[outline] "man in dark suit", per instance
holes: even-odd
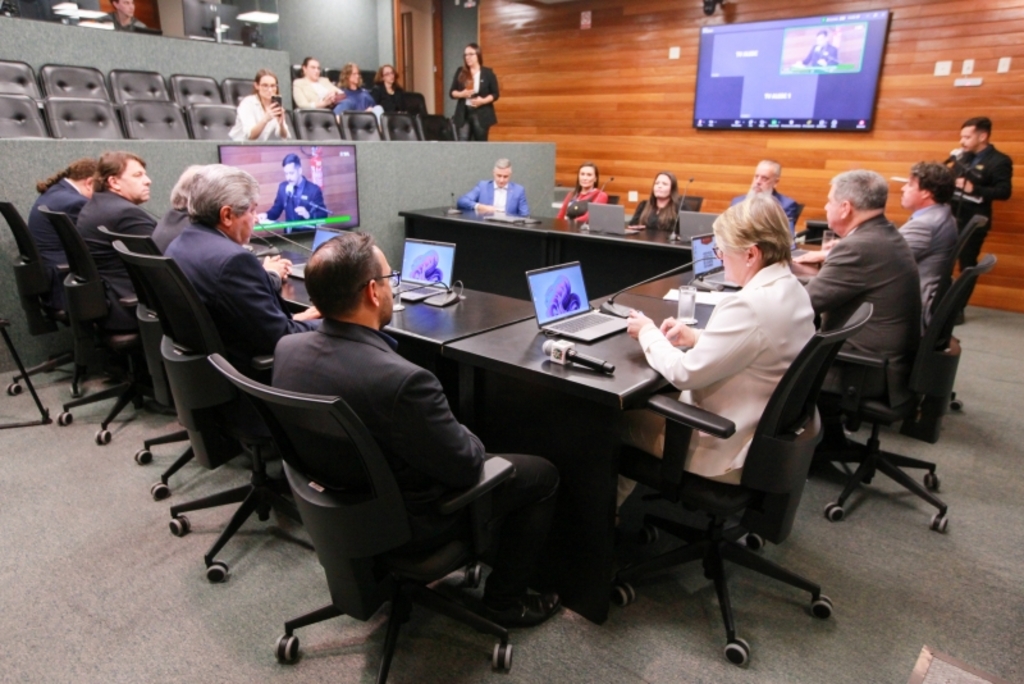
[[[511,181],[512,171],[510,160],[502,158],[496,161],[493,171],[493,180],[480,182],[470,191],[458,199],[457,206],[464,211],[471,211],[481,215],[496,214],[506,214],[510,216],[529,216],[529,208],[524,187]]]
[[[92,255],[99,273],[107,286],[109,312],[103,328],[110,331],[130,331],[139,329],[133,310],[122,305],[119,299],[135,297],[135,291],[124,264],[113,248],[113,240],[97,229],[102,226],[114,233],[133,235],[151,236],[157,223],[156,218],[139,206],[149,200],[151,181],[146,172],[145,161],[129,152],[107,152],[100,157],[93,183],[94,195],[82,209],[77,222],[77,228]]]
[[[912,398],[907,382],[920,335],[921,304],[918,272],[911,249],[892,223],[885,218],[884,211],[888,196],[887,180],[873,171],[855,170],[840,174],[833,179],[826,206],[828,225],[840,238],[830,251],[809,252],[794,259],[795,264],[821,268],[805,282],[815,312],[821,315],[823,329],[839,326],[865,301],[873,305],[872,317],[863,328],[844,345],[848,348],[889,359],[886,373],[869,373],[862,397],[887,397],[892,406]],[[840,393],[843,388],[841,364],[835,364],[822,391]]]
[[[270,277],[258,259],[244,248],[249,241],[256,218],[256,209],[259,199],[259,184],[245,171],[218,164],[201,168],[193,179],[188,205],[191,222],[169,246],[164,254],[174,259],[191,283],[211,315],[227,351],[228,358],[243,372],[250,367],[252,357],[272,354],[278,341],[286,335],[316,329],[320,312],[312,308],[293,317],[272,285]]]
[[[829,67],[838,65],[838,50],[830,41],[830,34],[828,30],[822,29],[816,34],[815,43],[804,60],[800,64],[806,67]]]
[[[27,225],[32,235],[51,280],[51,293],[47,302],[54,310],[63,311],[66,306],[61,267],[67,264],[67,259],[55,227],[50,222],[39,210],[40,207],[67,214],[73,223],[77,223],[80,212],[93,194],[92,179],[96,170],[96,159],[84,158],[73,162],[66,168],[47,179],[37,183],[36,188],[40,195],[30,210]]]
[[[284,213],[286,222],[309,219],[322,219],[328,216],[321,188],[314,184],[303,176],[301,161],[297,154],[291,153],[286,155],[282,163],[285,181],[280,184],[273,204],[266,214],[266,218],[275,222]],[[285,232],[291,232],[290,228]]]
[[[307,263],[305,277],[310,299],[326,317],[319,331],[285,337],[276,346],[273,386],[294,391],[344,398],[373,435],[393,471],[407,507],[413,532],[412,548],[432,549],[468,534],[465,515],[441,516],[435,512],[436,501],[447,493],[476,484],[486,455],[482,442],[453,416],[436,376],[398,355],[396,341],[381,330],[392,318],[395,274],[369,234],[344,233],[321,246]],[[559,609],[557,594],[531,595],[526,590],[553,514],[559,477],[554,465],[539,457],[513,454],[504,456],[516,466],[515,476],[494,491],[493,510],[496,518],[502,518],[497,556],[484,591],[483,610],[489,619],[507,626],[531,626],[544,621]],[[344,480],[341,464],[326,454],[315,467],[330,481]]]
[[[954,197],[952,208],[961,230],[976,214],[989,218],[988,224],[974,233],[962,250],[959,259],[961,270],[976,265],[985,239],[992,226],[992,200],[1006,200],[1011,197],[1013,171],[1011,158],[997,150],[989,142],[992,126],[991,120],[986,117],[977,117],[965,121],[961,128],[960,148],[953,150],[951,157],[958,190]]]

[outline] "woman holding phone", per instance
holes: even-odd
[[[254,93],[242,99],[237,108],[236,122],[229,133],[230,138],[236,141],[290,139],[292,135],[289,129],[278,88],[278,80],[274,73],[266,69],[260,69],[254,80]]]
[[[490,127],[498,123],[493,104],[499,97],[498,81],[493,71],[483,66],[483,57],[479,45],[471,43],[464,48],[464,63],[455,74],[450,91],[450,97],[457,100],[455,115],[453,119],[456,125],[459,141],[487,141]]]

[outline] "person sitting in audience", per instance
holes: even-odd
[[[373,111],[379,119],[384,110],[374,100],[370,93],[364,89],[361,75],[357,63],[347,63],[342,70],[339,85],[342,90],[343,97],[334,108],[334,113],[340,117],[343,111]]]
[[[27,224],[40,253],[44,268],[49,275],[51,283],[51,294],[44,298],[49,306],[57,311],[65,310],[66,305],[61,267],[67,265],[67,259],[55,228],[39,210],[40,207],[66,214],[77,224],[80,211],[93,195],[92,179],[96,171],[97,161],[91,158],[83,158],[75,161],[54,175],[36,184],[37,191],[40,195],[31,208]]]
[[[321,67],[319,61],[312,57],[306,57],[302,63],[303,77],[293,81],[293,100],[295,107],[302,109],[331,109],[343,98],[340,89],[333,84],[326,78],[321,76]]]
[[[111,0],[111,4],[114,10],[104,17],[101,21],[109,23],[113,23],[114,30],[119,31],[134,31],[137,29],[144,29],[148,28],[144,23],[135,18],[135,0]]]
[[[778,202],[785,212],[789,222],[791,232],[795,234],[795,224],[801,210],[796,201],[778,192],[776,187],[781,177],[781,164],[772,160],[763,160],[758,163],[748,194],[737,196],[731,202],[732,206],[742,201],[752,194],[759,193],[769,194]]]
[[[592,162],[587,162],[579,167],[577,181],[574,191],[565,197],[557,218],[566,219],[570,204],[577,202],[608,204],[608,195],[598,187],[600,182],[598,167]],[[589,217],[589,211],[573,218],[586,223]]]
[[[254,93],[242,99],[239,103],[237,110],[236,121],[229,133],[230,138],[235,141],[287,139],[292,137],[281,101],[276,74],[266,69],[262,69],[257,72],[254,82]]]
[[[130,331],[139,329],[134,310],[122,305],[120,299],[135,297],[135,291],[125,266],[113,247],[113,240],[99,230],[100,225],[117,234],[152,236],[157,222],[154,216],[139,206],[149,200],[151,181],[146,172],[145,161],[130,152],[106,152],[99,158],[93,182],[93,196],[82,209],[78,218],[77,229],[88,247],[99,273],[107,287],[109,312],[102,326],[107,331]]]
[[[374,86],[371,91],[371,95],[377,105],[380,105],[384,113],[389,113],[405,111],[403,96],[404,91],[396,82],[397,73],[391,64],[385,64],[378,69],[374,81]]]
[[[649,198],[640,202],[637,206],[633,215],[629,222],[630,227],[672,231],[676,224],[680,201],[676,176],[672,172],[662,171],[656,175]]]
[[[910,247],[918,267],[921,291],[923,325],[927,326],[933,299],[943,279],[951,275],[951,262],[958,238],[956,222],[949,205],[954,193],[955,181],[952,172],[942,164],[919,162],[911,168],[909,180],[902,186],[901,207],[913,212],[909,221],[898,230]]]
[[[459,198],[457,205],[462,210],[474,212],[481,215],[494,214],[504,214],[512,216],[529,216],[529,210],[525,190],[521,185],[510,182],[512,174],[511,162],[507,159],[503,158],[496,161],[493,171],[493,180],[480,182],[471,190]]]
[[[791,240],[786,217],[778,203],[763,195],[755,195],[728,209],[713,223],[717,257],[723,261],[726,278],[743,288],[721,299],[703,331],[688,327],[685,323],[668,317],[658,328],[651,319],[636,311],[630,311],[627,333],[639,342],[650,365],[683,392],[680,400],[721,415],[736,423],[734,436],[721,439],[694,431],[684,465],[686,471],[705,478],[738,485],[750,443],[768,400],[786,371],[814,333],[814,313],[809,296],[797,278],[790,272]],[[665,418],[648,410],[628,411],[621,429],[623,440],[660,458],[664,452]],[[620,476],[618,503],[620,507],[636,483]]]
[[[170,243],[178,236],[191,221],[187,210],[189,193],[195,174],[204,167],[200,165],[192,165],[185,169],[172,189],[170,197],[171,207],[158,222],[152,235],[152,239],[161,252],[165,252]]]
[[[277,342],[272,385],[286,390],[343,398],[365,424],[389,463],[406,503],[412,534],[407,550],[431,549],[469,536],[468,510],[447,517],[436,513],[436,503],[441,497],[476,484],[487,456],[482,442],[453,416],[439,380],[431,373],[398,355],[397,342],[382,330],[393,318],[393,289],[399,278],[368,233],[345,233],[324,243],[308,260],[305,277],[310,299],[325,316],[318,332],[287,336]],[[482,612],[487,618],[506,626],[534,626],[551,617],[560,607],[558,594],[533,595],[527,591],[554,513],[560,475],[549,461],[532,455],[502,455],[515,465],[515,475],[493,491],[492,512],[500,527],[493,569],[486,581]],[[329,454],[316,461],[320,471],[314,474],[329,482],[344,483],[348,477],[341,462]]]
[[[250,370],[252,357],[271,355],[277,342],[287,334],[312,330],[319,326],[319,312],[313,307],[293,317],[275,289],[270,277],[257,258],[245,249],[253,230],[259,198],[259,184],[249,173],[236,168],[215,164],[200,169],[194,177],[188,202],[188,210],[191,222],[167,248],[165,255],[175,260],[208,310],[224,343],[229,360],[244,373]]]

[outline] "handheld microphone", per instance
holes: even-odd
[[[574,343],[566,340],[548,340],[544,341],[542,351],[555,362],[561,365],[567,365],[571,363],[577,364],[608,374],[614,374],[615,366],[605,361],[576,351]]]
[[[454,191],[451,194],[451,202],[450,207],[445,211],[446,215],[459,215],[463,212],[457,208]]]
[[[677,242],[681,241],[679,233],[679,229],[681,222],[681,216],[690,185],[695,179],[694,177],[690,177],[684,189],[684,192],[677,208],[677,216],[675,226],[673,232],[669,238],[670,242]]]
[[[292,184],[288,184],[286,188],[286,195],[289,199],[293,196],[294,192],[294,187]]]
[[[618,305],[614,303],[615,298],[621,294],[629,290],[684,271],[693,266],[695,260],[692,261],[658,275],[652,277],[635,284],[630,285],[617,292],[610,297],[601,305],[600,310],[603,313],[624,318],[628,317],[630,309],[626,307]]]

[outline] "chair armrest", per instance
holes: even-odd
[[[251,367],[255,370],[261,371],[272,370],[273,368],[274,359],[273,355],[261,356],[253,357],[250,363]]]
[[[865,366],[871,368],[886,368],[888,360],[884,358],[875,356],[867,353],[851,350],[841,350],[835,359],[844,363]]]
[[[871,370],[880,370],[884,372],[888,364],[888,360],[868,353],[851,350],[841,350],[836,357],[836,363],[842,364],[841,381],[842,392],[840,399],[840,408],[848,417],[848,429],[859,429],[859,418],[856,417],[859,413],[867,375]]]
[[[130,297],[123,297],[118,300],[120,304],[126,308],[136,308],[138,305],[138,300],[137,296],[132,296]]]
[[[61,275],[65,275],[70,272],[70,268],[68,264],[64,263],[64,264],[57,264],[57,270]]]
[[[731,421],[718,415],[695,406],[681,402],[671,397],[659,394],[653,396],[648,400],[647,408],[672,421],[677,422],[722,439],[730,438],[735,432],[735,424]]]
[[[443,515],[449,515],[456,512],[490,491],[513,475],[514,467],[509,461],[499,456],[492,456],[484,462],[478,482],[468,489],[454,493],[441,499],[438,503],[438,512]]]

